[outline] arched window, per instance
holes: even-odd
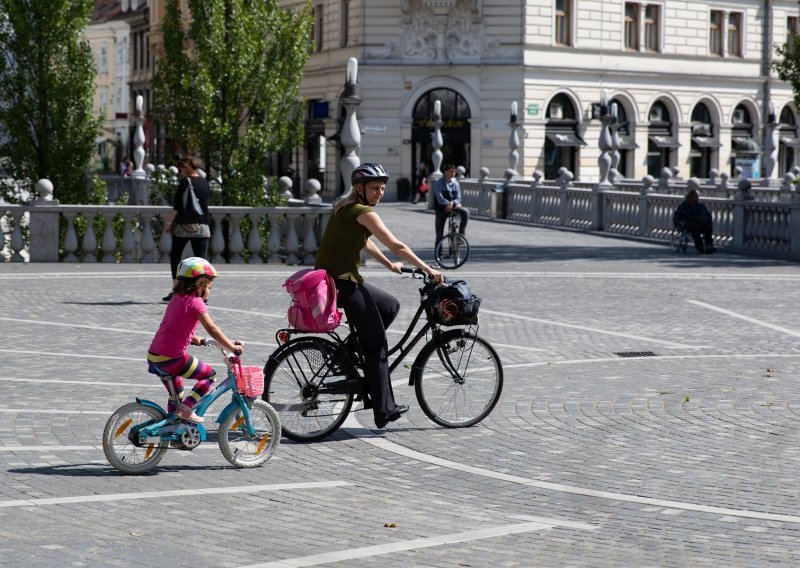
[[[464,167],[469,174],[470,168],[470,122],[471,114],[469,106],[463,96],[449,88],[437,88],[424,93],[417,101],[413,110],[412,141],[412,158],[411,171],[416,172],[420,162],[425,162],[429,171],[433,171],[432,156],[434,149],[432,143],[434,130],[432,121],[435,101],[441,101],[441,116],[443,123],[441,130],[443,144],[440,150],[443,155],[442,165],[449,163]]]
[[[658,178],[663,167],[670,167],[674,165],[675,151],[680,145],[673,133],[673,123],[668,109],[664,101],[656,101],[650,109],[648,116],[649,123],[648,130],[648,143],[647,166],[648,174]]]
[[[781,177],[791,170],[797,162],[796,157],[798,145],[800,147],[800,137],[798,139],[796,115],[788,105],[782,109],[780,116],[779,135],[778,173]]]
[[[562,93],[555,96],[550,102],[546,110],[546,118],[544,154],[544,174],[546,179],[553,179],[558,177],[558,172],[561,167],[565,167],[577,176],[576,168],[579,148],[586,144],[577,134],[578,120],[576,110],[570,98]]]
[[[750,112],[745,105],[739,104],[734,109],[732,117],[732,134],[731,175],[737,166],[742,168],[742,175],[749,178],[757,177],[760,169],[760,146],[753,136],[753,124]]]
[[[691,125],[692,133],[689,157],[690,161],[690,176],[697,177],[708,177],[713,164],[714,153],[720,145],[716,139],[711,115],[705,103],[700,102],[694,108],[691,115]]]

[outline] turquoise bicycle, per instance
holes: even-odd
[[[281,423],[278,415],[271,405],[260,399],[263,388],[263,375],[242,373],[235,372],[242,367],[238,356],[229,354],[221,348],[227,368],[227,377],[195,405],[194,410],[198,416],[203,416],[209,406],[227,392],[232,391],[232,398],[217,418],[219,447],[224,457],[236,468],[250,468],[260,466],[272,456],[281,439]],[[187,422],[166,411],[157,403],[137,397],[135,402],[124,405],[114,412],[105,425],[102,441],[105,455],[111,465],[125,474],[143,474],[156,467],[168,449],[193,450],[208,437],[202,424]],[[216,346],[216,342],[208,339],[206,344]],[[174,398],[171,382],[167,382]]]

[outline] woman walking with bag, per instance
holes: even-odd
[[[173,208],[168,217],[164,230],[172,235],[172,241],[170,259],[173,288],[177,281],[176,275],[178,265],[182,259],[183,251],[187,243],[191,242],[193,256],[207,259],[210,239],[210,214],[208,208],[210,197],[210,188],[208,182],[198,174],[200,164],[196,158],[189,156],[181,159],[178,164],[178,169],[181,176],[173,203]],[[172,297],[172,291],[161,300],[168,302]]]

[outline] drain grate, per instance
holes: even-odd
[[[659,355],[651,351],[630,351],[628,352],[615,352],[614,354],[620,357],[626,358],[641,357],[655,357]]]

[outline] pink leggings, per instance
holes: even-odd
[[[180,403],[186,404],[189,408],[193,408],[195,404],[213,388],[216,378],[216,372],[211,366],[188,354],[175,358],[168,358],[148,351],[148,361],[150,365],[150,371],[160,376],[163,383],[168,392],[170,391],[170,382],[175,393],[175,399],[170,395],[168,402],[168,412],[174,412]],[[183,378],[192,379],[198,381],[188,396],[184,400],[184,393]]]

